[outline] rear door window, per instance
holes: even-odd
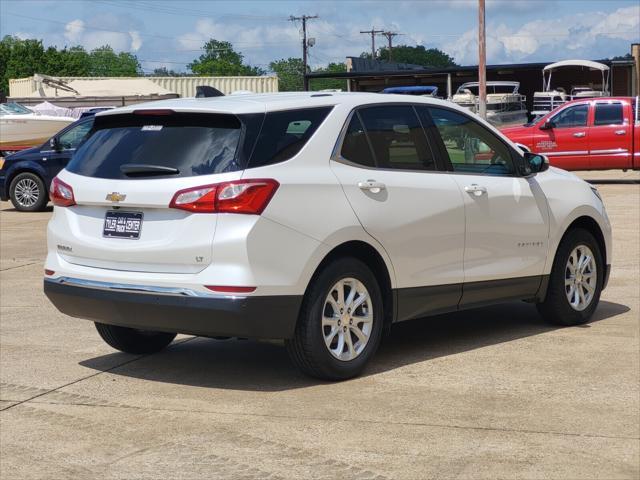
[[[375,155],[377,168],[408,170],[435,170],[435,162],[424,132],[413,107],[409,105],[391,105],[361,108],[358,112]]]
[[[67,169],[79,175],[111,179],[129,179],[131,175],[123,173],[121,167],[126,164],[168,167],[175,170],[170,177],[186,177],[236,171],[242,168],[236,156],[242,129],[241,121],[234,115],[215,114],[174,113],[166,115],[139,115],[133,114],[109,115],[96,117],[94,128],[90,137],[76,152]],[[158,176],[157,172],[140,176]]]
[[[375,167],[375,159],[359,116],[357,112],[353,114],[343,141],[340,154],[342,158],[356,164],[371,168]]]
[[[619,103],[596,103],[595,109],[594,126],[611,125],[620,125],[624,124],[623,104]]]
[[[295,156],[304,146],[325,119],[333,107],[316,107],[318,108],[299,109],[276,112],[268,112],[265,116],[263,124],[248,165],[251,168],[274,164],[285,161]]]

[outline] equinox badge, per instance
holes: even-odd
[[[124,201],[126,197],[126,194],[121,194],[117,192],[113,192],[106,195],[106,200],[112,201],[113,202],[117,202]]]

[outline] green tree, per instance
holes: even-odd
[[[269,64],[269,70],[277,74],[278,78],[279,91],[303,91],[303,62],[301,58],[291,57],[287,59],[282,59],[274,61]]]
[[[5,36],[0,43],[0,62],[1,88],[4,93],[8,95],[8,81],[12,78],[22,78],[30,76],[37,72],[41,72],[45,64],[45,51],[41,40],[28,39],[24,40],[11,36]]]
[[[64,47],[61,51],[53,47],[47,47],[44,58],[45,64],[40,73],[44,73],[48,75],[61,76],[88,76],[90,73],[90,64],[89,55],[82,46],[75,46],[70,48]]]
[[[210,39],[203,47],[204,52],[201,56],[186,66],[196,75],[203,76],[255,76],[264,74],[263,70],[257,67],[243,64],[244,56],[240,53],[235,51],[231,43],[229,42]]]
[[[128,52],[121,52],[116,54],[110,46],[106,45],[93,50],[89,54],[89,74],[92,76],[103,76],[107,77],[111,76],[115,77],[138,76],[141,70],[140,64],[136,56]]]
[[[437,48],[431,48],[427,49],[421,45],[413,46],[403,45],[393,46],[392,60],[393,62],[414,64],[429,67],[443,67],[456,66],[455,59]],[[389,58],[389,51],[387,47],[383,47],[379,49],[378,59],[386,62]],[[371,58],[371,52],[364,52],[359,56],[362,58]]]
[[[339,79],[322,78],[320,79],[312,79],[310,82],[310,89],[314,91],[330,89],[339,89],[345,91],[347,90],[347,80]],[[314,70],[314,73],[337,73],[346,72],[346,65],[343,63],[333,63],[333,62],[324,67]]]
[[[177,71],[167,69],[165,66],[153,69],[153,73],[152,73],[147,76],[158,77],[179,77],[190,76],[183,72],[175,72]]]

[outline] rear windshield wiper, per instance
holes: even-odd
[[[177,168],[158,165],[144,164],[124,164],[120,166],[120,171],[127,176],[139,176],[162,175],[176,175],[180,173]]]

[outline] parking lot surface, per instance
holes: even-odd
[[[138,356],[116,352],[103,343],[91,323],[59,314],[42,294],[43,262],[46,250],[45,230],[50,211],[33,214],[15,212],[9,203],[0,203],[0,476],[4,479],[49,478],[186,478],[378,479],[455,478],[638,478],[640,474],[640,343],[640,186],[636,184],[604,184],[599,186],[614,227],[614,256],[611,280],[592,322],[579,327],[557,328],[544,324],[533,305],[520,302],[398,324],[362,377],[341,383],[318,382],[300,375],[290,364],[283,348],[275,344],[233,340],[225,341],[181,336],[161,354]],[[588,179],[639,178],[635,173],[586,173]]]

